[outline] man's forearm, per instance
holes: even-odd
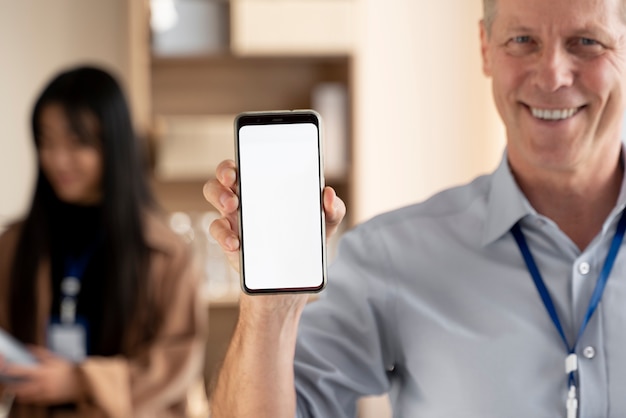
[[[296,398],[294,385],[293,364],[299,318],[304,304],[299,302],[290,308],[279,307],[269,312],[265,309],[256,309],[253,303],[247,304],[243,299],[239,319],[211,398],[211,418],[294,418],[296,409]]]

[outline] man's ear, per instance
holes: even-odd
[[[479,22],[480,32],[480,36],[481,50],[483,73],[490,78],[491,74],[491,65],[490,58],[488,52],[488,48],[489,36],[486,29],[484,19]]]

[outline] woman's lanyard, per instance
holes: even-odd
[[[568,354],[566,358],[565,367],[569,388],[566,404],[568,418],[576,418],[578,406],[576,374],[578,367],[578,359],[575,353],[576,347],[600,301],[622,242],[626,228],[626,210],[621,216],[602,270],[597,280],[596,285],[590,300],[588,308],[573,345],[569,345],[551,297],[532,255],[520,227],[519,222],[512,227],[511,231],[518,245],[530,273],[547,311],[564,343]]]
[[[88,264],[91,259],[100,240],[96,238],[96,241],[91,245],[78,257],[70,256],[66,257],[64,276],[61,282],[60,322],[64,324],[72,324],[76,322],[76,315],[77,299],[81,289],[81,282],[85,271]]]

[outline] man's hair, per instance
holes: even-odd
[[[496,13],[496,0],[483,0],[483,20],[485,28],[488,35],[491,31],[491,27]]]
[[[487,34],[490,34],[492,25],[497,11],[497,0],[483,0],[483,20]],[[622,19],[626,24],[626,0],[621,0],[621,13]]]

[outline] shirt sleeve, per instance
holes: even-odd
[[[342,239],[336,259],[329,270],[328,286],[317,301],[311,303],[306,307],[301,320],[294,364],[297,396],[297,416],[301,418],[318,417],[348,418],[356,416],[356,402],[362,396],[379,395],[388,391],[390,387],[390,372],[395,362],[395,309],[391,295],[394,291],[391,273],[386,266],[386,250],[374,231],[361,227],[346,234]]]
[[[160,288],[158,297],[162,307],[163,322],[155,339],[137,350],[132,356],[100,357],[89,357],[80,366],[80,373],[85,385],[86,395],[84,401],[79,404],[80,416],[105,416],[113,418],[179,416],[183,416],[187,390],[193,381],[201,376],[204,353],[206,320],[198,290],[198,276],[190,263],[189,257],[168,262],[161,260],[164,264],[168,264],[163,275],[158,281]]]

